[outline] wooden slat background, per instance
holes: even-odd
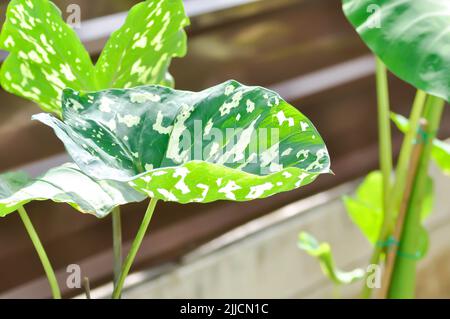
[[[376,104],[373,73],[343,81],[339,75],[329,71],[332,67],[357,60],[370,54],[342,15],[339,0],[262,0],[223,11],[194,17],[189,32],[189,52],[185,58],[173,60],[172,72],[180,89],[199,90],[231,78],[249,84],[281,88],[290,80],[309,78],[318,71],[328,74],[335,84],[318,92],[304,95],[291,91],[290,101],[314,122],[328,145],[332,158],[332,168],[336,175],[322,177],[314,184],[298,190],[249,203],[220,202],[206,205],[192,204],[183,206],[172,203],[160,203],[149,234],[138,256],[135,270],[176,259],[201,244],[239,225],[291,202],[363,175],[377,166],[377,145]],[[110,280],[112,275],[111,256],[111,225],[109,217],[102,220],[79,214],[67,206],[47,203],[31,203],[27,208],[54,265],[58,269],[64,294],[70,297],[80,292],[66,289],[64,283],[65,269],[68,264],[79,263],[94,287]],[[32,114],[40,112],[36,106],[0,90],[0,172],[5,171],[62,153],[63,147],[50,130],[42,125],[29,121]],[[41,266],[18,216],[13,214],[0,221],[0,294],[21,286],[21,297],[49,297]],[[57,1],[57,4],[80,3],[85,16],[89,18],[124,10],[134,1],[87,1]],[[392,105],[395,111],[407,115],[414,95],[412,88],[391,76]],[[126,206],[123,214],[124,240],[131,241],[136,231],[146,204]],[[105,39],[99,39],[89,44],[94,60]],[[450,115],[447,109],[441,136],[450,136]],[[401,136],[396,132],[394,144],[397,150]]]

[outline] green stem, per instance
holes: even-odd
[[[409,122],[409,129],[405,136],[400,152],[399,159],[397,165],[394,184],[391,188],[391,193],[389,196],[387,206],[387,212],[384,216],[382,228],[378,239],[378,243],[385,242],[387,239],[395,219],[395,214],[398,210],[399,205],[406,186],[406,181],[413,147],[413,143],[417,133],[420,124],[420,120],[424,107],[427,94],[420,90],[418,90],[413,104]],[[383,250],[383,245],[376,245],[369,264],[379,264]],[[365,285],[362,294],[362,298],[370,298],[372,290]]]
[[[406,187],[406,183],[410,162],[411,156],[414,146],[414,141],[416,138],[420,125],[420,121],[423,111],[427,95],[424,91],[418,90],[416,96],[409,119],[409,128],[405,136],[400,153],[395,176],[395,181],[389,203],[390,211],[397,211]]]
[[[440,123],[443,111],[444,101],[436,96],[429,96],[427,102],[424,116],[427,122],[426,130],[423,140],[424,145],[415,179],[411,196],[409,203],[399,247],[399,253],[397,256],[394,268],[388,296],[390,298],[414,298],[415,292],[417,253],[419,236],[421,224],[421,212],[428,176],[428,169],[433,145],[433,141],[436,136]]]
[[[115,207],[112,213],[112,225],[113,237],[114,271],[114,287],[115,287],[119,277],[122,265],[122,235],[121,216],[120,207]]]
[[[152,198],[150,202],[136,236],[133,242],[129,252],[125,260],[121,270],[120,275],[115,287],[112,295],[113,299],[119,299],[121,294],[125,279],[127,276],[130,270],[137,253],[140,247],[151,220],[157,203],[157,199]]]
[[[51,288],[52,294],[54,299],[61,299],[61,295],[57,280],[51,264],[45,251],[33,225],[24,207],[19,207],[18,210],[19,215],[23,222],[36,251],[38,254],[46,274]]]
[[[389,198],[391,190],[392,157],[391,133],[389,95],[388,84],[387,71],[382,61],[378,58],[376,58],[376,79],[377,89],[378,111],[379,148],[379,158],[382,175],[383,201],[384,219],[379,238],[384,238],[388,230],[388,224],[391,219],[391,213],[388,209]],[[370,264],[378,264],[382,250],[381,245],[376,245],[375,249],[370,261]],[[364,286],[362,293],[362,298],[370,298],[372,290],[366,283]]]

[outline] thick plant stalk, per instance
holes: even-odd
[[[433,141],[436,136],[439,127],[444,105],[444,101],[437,97],[429,96],[426,105],[425,113],[424,117],[427,122],[427,128],[424,134],[422,142],[424,145],[413,186],[411,197],[404,223],[402,235],[396,260],[393,273],[388,295],[389,298],[413,298],[415,294],[416,272],[416,267],[417,259],[411,256],[417,256],[418,243],[421,224],[421,210],[425,193],[428,176],[428,169],[431,156]]]
[[[113,242],[114,276],[114,287],[115,287],[119,277],[122,266],[122,237],[121,216],[120,207],[115,207],[112,213],[112,222]]]
[[[420,120],[423,112],[427,95],[424,91],[418,90],[413,105],[409,120],[409,128],[405,136],[401,149],[397,165],[395,176],[395,182],[392,189],[391,199],[389,203],[391,209],[396,210],[403,196],[410,164],[411,156],[414,146],[414,140],[416,139],[420,124]]]
[[[382,172],[383,204],[384,218],[382,228],[380,232],[379,238],[384,239],[388,231],[389,223],[392,218],[391,214],[388,209],[389,205],[388,205],[391,188],[392,160],[391,130],[390,121],[390,109],[387,71],[382,61],[377,56],[376,61],[376,81],[377,85],[379,140],[380,167]],[[378,264],[382,250],[381,245],[376,245],[369,264]],[[370,298],[372,290],[367,284],[367,277],[366,277],[362,294],[362,298]]]
[[[40,259],[44,269],[49,282],[52,293],[54,299],[61,299],[61,295],[57,280],[53,269],[46,253],[41,242],[33,225],[24,207],[19,207],[18,210],[19,215],[23,222],[31,240]]]
[[[398,242],[402,234],[407,210],[410,199],[411,198],[412,188],[419,164],[420,157],[423,151],[423,143],[415,143],[412,151],[410,164],[407,177],[405,190],[398,214],[394,231],[392,237]],[[398,245],[393,245],[386,254],[386,260],[383,274],[381,291],[379,298],[383,299],[387,298],[393,270],[398,250]],[[420,127],[424,131],[426,128],[425,123]],[[418,133],[417,137],[418,141],[421,138],[420,133]]]
[[[406,213],[407,205],[411,196],[412,186],[417,168],[420,154],[422,150],[422,146],[413,142],[418,137],[417,133],[419,129],[420,121],[424,108],[427,95],[423,90],[417,90],[416,96],[412,108],[409,120],[409,128],[405,135],[400,152],[395,174],[395,181],[390,196],[388,204],[388,211],[393,212],[399,212],[396,224],[394,237],[397,241],[400,238],[403,227],[404,216]],[[386,298],[388,291],[395,260],[395,256],[392,256],[397,251],[396,246],[387,257],[383,277],[383,283],[380,295],[381,298]],[[389,223],[393,222],[395,218],[392,215],[392,221],[385,219],[385,233],[379,239],[380,243],[387,241],[390,227]],[[376,253],[378,253],[378,260],[382,251],[381,244]],[[405,205],[400,207],[400,202]],[[414,172],[410,171],[414,168]],[[412,162],[414,159],[416,162]]]
[[[133,242],[129,252],[124,262],[117,282],[112,295],[113,299],[120,299],[122,289],[126,278],[130,270],[135,258],[138,251],[140,247],[151,220],[158,200],[153,198],[150,202],[136,236]]]

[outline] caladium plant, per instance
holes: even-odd
[[[348,19],[365,43],[377,57],[376,69],[381,172],[371,173],[359,188],[355,198],[345,197],[344,201],[351,217],[375,247],[370,263],[377,265],[386,259],[380,297],[401,298],[413,298],[415,289],[415,271],[417,256],[423,256],[427,241],[427,236],[422,224],[424,211],[429,211],[430,200],[432,191],[428,170],[430,159],[434,158],[440,168],[447,174],[450,166],[448,144],[436,139],[445,101],[450,101],[450,7],[447,1],[429,0],[418,1],[388,0],[373,1],[369,0],[343,0],[343,10]],[[386,67],[397,76],[418,89],[409,120],[394,115],[393,119],[405,135],[394,176],[391,140],[389,95]],[[371,288],[365,284],[362,297],[371,297]]]
[[[10,53],[1,68],[0,81],[5,90],[38,103],[44,111],[61,114],[61,96],[63,89],[69,87],[77,90],[92,91],[110,88],[119,88],[150,84],[173,85],[173,79],[167,71],[172,57],[183,57],[186,52],[186,36],[184,29],[189,23],[181,0],[148,0],[135,5],[130,11],[124,25],[111,35],[96,64],[92,63],[91,58],[73,29],[63,21],[60,10],[49,0],[12,0],[8,6],[5,22],[0,37],[0,48]]]
[[[81,212],[92,214],[98,217],[104,217],[117,206],[144,200],[144,196],[131,188],[127,184],[111,181],[96,181],[84,174],[73,164],[69,163],[53,169],[36,179],[23,172],[8,173],[0,175],[0,217],[4,217],[9,214],[17,211],[22,220],[39,255],[50,283],[52,293],[55,298],[61,298],[59,287],[53,269],[37,234],[23,205],[33,201],[51,200],[58,203],[67,203]]]
[[[198,93],[174,90],[166,87],[156,86],[139,87],[130,89],[114,89],[90,93],[82,93],[69,89],[64,91],[62,121],[49,114],[40,114],[33,117],[52,127],[64,143],[69,154],[84,172],[95,178],[130,182],[130,185],[154,198],[182,203],[227,200],[245,201],[269,196],[308,184],[321,174],[330,172],[330,159],[323,140],[311,122],[302,114],[279,97],[275,92],[259,87],[249,87],[234,81],[229,81]]]
[[[124,282],[153,214],[157,200],[173,201],[181,203],[198,202],[205,203],[218,200],[246,201],[266,197],[311,183],[318,175],[331,172],[328,152],[322,139],[312,123],[301,113],[282,99],[278,94],[260,87],[249,87],[234,81],[229,81],[200,92],[179,91],[160,86],[146,86],[127,89],[115,89],[84,93],[68,89],[64,91],[62,110],[62,121],[49,114],[38,114],[34,118],[52,127],[78,166],[87,174],[96,178],[124,182],[152,198],[138,233],[123,267],[113,294],[114,299],[119,297]]]
[[[7,59],[3,62],[0,74],[0,82],[5,90],[31,100],[39,104],[43,110],[61,116],[61,97],[63,89],[67,87],[82,90],[97,90],[115,87],[115,88],[130,87],[147,84],[175,85],[173,79],[167,71],[172,58],[185,56],[186,50],[186,35],[184,29],[189,23],[181,0],[150,0],[141,2],[131,9],[123,26],[111,35],[96,64],[92,63],[91,58],[73,29],[62,20],[60,9],[49,0],[11,0],[8,6],[6,17],[0,36],[0,48],[9,52]],[[121,240],[120,211],[117,207],[112,214],[113,226],[114,258],[116,278],[121,266]],[[49,277],[54,295],[59,296],[48,260],[45,255],[41,244],[36,247]],[[39,239],[23,209],[20,205],[19,211],[36,245]],[[97,216],[102,216],[109,212],[109,205],[92,207]],[[80,172],[77,176],[70,176],[74,182],[89,178]],[[89,184],[93,187],[98,181],[92,178]],[[89,203],[92,197],[78,199]],[[120,193],[124,184],[114,192]],[[98,183],[97,188],[102,189],[104,185]],[[119,184],[111,183],[111,189]]]

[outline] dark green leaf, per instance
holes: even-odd
[[[72,90],[65,90],[63,106],[63,122],[49,115],[41,114],[34,117],[53,128],[74,160],[86,173],[99,179],[130,181],[132,186],[156,198],[184,203],[191,202],[207,202],[223,199],[242,201],[265,197],[310,183],[320,174],[330,172],[329,156],[323,140],[311,122],[302,114],[279,97],[276,93],[260,87],[247,87],[233,80],[198,93],[174,90],[165,87],[153,86],[122,90],[111,90],[82,94]]]
[[[320,265],[323,272],[330,280],[339,285],[344,284],[350,284],[356,281],[363,279],[365,275],[364,269],[356,269],[349,272],[344,272],[336,268],[330,245],[327,243],[319,243],[313,236],[305,232],[299,233],[298,246],[299,248],[305,251],[310,255],[318,259]]]
[[[446,175],[450,175],[450,144],[434,138],[433,142],[432,157],[438,166]],[[391,118],[401,132],[406,133],[409,128],[409,123],[408,119],[399,114],[391,113]]]
[[[448,0],[413,0],[409,1],[401,0],[343,0],[343,8],[347,17],[367,45],[386,65],[396,75],[417,88],[444,99],[450,102],[450,6]]]
[[[17,208],[32,201],[39,200],[51,200],[55,202],[69,204],[78,210],[84,213],[94,214],[98,217],[105,217],[114,207],[133,202],[140,202],[146,198],[125,183],[110,181],[96,181],[84,174],[73,164],[66,164],[50,170],[42,176],[36,179],[30,178],[27,174],[22,172],[8,173],[0,175],[0,218],[17,210]]]
[[[100,57],[99,61],[95,67],[77,35],[63,20],[60,11],[50,0],[12,0],[8,6],[7,17],[0,36],[0,48],[10,52],[2,67],[0,75],[1,85],[8,91],[36,102],[46,111],[53,112],[59,115],[61,111],[61,98],[62,90],[68,87],[76,90],[91,91],[112,87],[127,87],[148,84],[169,84],[172,80],[167,70],[172,57],[183,56],[186,50],[186,36],[182,28],[188,24],[181,0],[150,0],[140,3],[132,8],[124,26],[112,35]]]
[[[357,189],[355,197],[344,196],[343,200],[350,218],[354,222],[369,241],[370,243],[375,244],[378,238],[380,232],[383,219],[382,192],[382,175],[380,171],[370,172],[363,182]],[[433,205],[434,197],[433,181],[430,177],[427,184],[426,195],[424,198],[422,212],[422,219],[424,219],[431,213]]]

